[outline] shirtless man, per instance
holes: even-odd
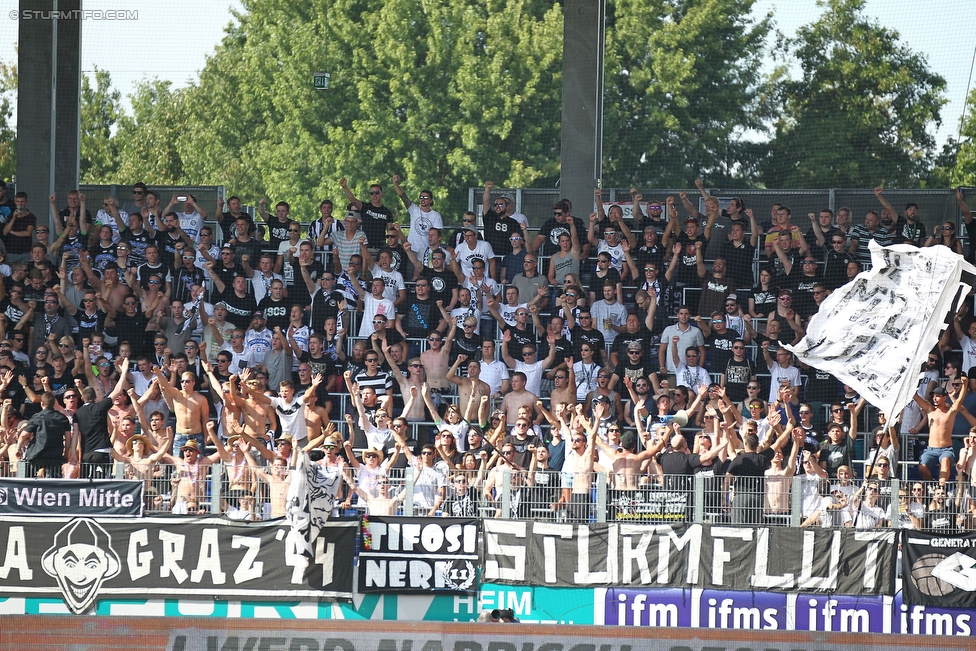
[[[783,453],[781,449],[777,449],[771,462],[771,467],[765,471],[765,493],[764,514],[777,514],[788,513],[790,509],[790,493],[792,481],[796,468],[798,453],[803,447],[806,434],[802,427],[796,427],[791,431],[793,442],[788,459]],[[821,472],[826,479],[826,473],[813,458],[811,463],[805,464],[804,471]],[[804,460],[809,461],[809,450],[808,455]]]
[[[147,490],[150,486],[150,481],[155,478],[156,466],[160,461],[175,465],[179,460],[173,457],[168,453],[173,439],[173,428],[167,428],[168,437],[163,445],[154,452],[149,438],[141,434],[137,435],[132,435],[135,423],[133,417],[127,416],[122,419],[119,429],[130,434],[125,447],[125,453],[121,454],[113,448],[109,451],[113,459],[128,465],[126,476],[144,480]]]
[[[304,416],[306,427],[306,433],[310,444],[313,443],[317,446],[325,438],[335,432],[335,424],[330,421],[330,414],[327,408],[317,404],[317,394],[313,390],[304,400],[305,404],[304,411]]]
[[[530,406],[535,414],[535,403],[538,397],[525,389],[526,383],[526,377],[524,373],[517,371],[512,374],[511,382],[512,390],[510,393],[506,394],[501,403],[501,409],[505,414],[508,421],[514,423],[518,416],[518,408],[522,406]]]
[[[91,266],[88,251],[82,250],[80,254],[81,267],[91,286],[105,298],[117,312],[123,311],[125,298],[130,292],[128,287],[119,281],[119,266],[108,266],[102,273],[101,279],[95,273]]]
[[[448,369],[450,365],[450,350],[457,327],[455,320],[447,319],[451,326],[446,336],[435,330],[428,334],[428,348],[419,356],[426,372],[427,382],[432,389],[445,390],[451,388],[448,379]],[[442,301],[438,301],[438,308],[444,307]]]
[[[647,459],[653,458],[657,454],[664,449],[668,442],[668,437],[660,439],[650,447],[639,453],[635,453],[637,438],[629,432],[620,439],[621,450],[608,445],[599,435],[595,439],[596,445],[611,459],[613,472],[616,477],[615,491],[636,491],[639,487],[639,481],[641,465]],[[609,404],[601,402],[594,403],[593,410],[594,415],[600,420],[605,417],[609,409]],[[635,406],[636,411],[643,408],[643,400]],[[639,416],[636,420],[640,422]]]
[[[281,431],[291,435],[299,445],[305,445],[308,437],[307,424],[304,408],[310,395],[314,395],[318,387],[324,380],[324,376],[317,374],[313,377],[310,385],[301,396],[296,396],[294,384],[290,381],[282,381],[279,389],[278,396],[272,397],[267,396],[254,386],[250,378],[251,370],[246,368],[241,374],[242,384],[240,388],[244,396],[245,404],[249,405],[266,413],[273,412],[281,424]],[[247,424],[247,411],[245,407],[245,424]],[[254,436],[253,428],[250,433]]]
[[[207,400],[195,390],[196,376],[188,370],[179,375],[175,362],[170,367],[171,380],[167,380],[159,366],[153,366],[153,371],[168,407],[176,415],[176,434],[173,445],[178,445],[181,452],[188,440],[196,440],[201,449],[205,443],[204,432],[209,421],[209,406]],[[178,375],[181,389],[177,389],[175,383]]]
[[[398,369],[398,365],[394,357],[393,350],[400,350],[399,346],[390,346],[384,343],[381,347],[391,371],[390,375],[398,383],[405,406],[411,393],[411,388],[415,386],[418,390],[425,384],[425,368],[420,358],[411,358],[407,364],[409,376],[404,377]],[[409,409],[401,415],[411,421],[420,421],[425,420],[425,409],[422,401],[413,401]]]
[[[574,360],[572,356],[567,356],[564,363],[554,368],[553,379],[555,387],[550,394],[550,404],[555,405],[562,403],[576,404],[577,399],[575,383],[570,381]]]
[[[390,478],[384,475],[377,478],[376,483],[377,495],[373,496],[357,484],[349,473],[345,473],[344,478],[351,490],[355,492],[366,505],[366,515],[395,516],[406,495],[404,490],[394,497],[389,496]]]
[[[219,437],[215,437],[215,445],[222,461],[227,483],[228,490],[233,491],[254,493],[256,486],[256,478],[253,474],[250,465],[244,460],[250,456],[250,444],[245,439],[238,435],[233,435],[228,438],[226,446]],[[226,512],[229,504],[226,500],[221,499],[222,512]]]
[[[274,408],[269,404],[259,403],[255,396],[259,391],[259,382],[253,378],[251,369],[245,368],[240,374],[231,376],[229,383],[230,398],[240,410],[243,416],[242,428],[245,433],[264,444],[268,441],[267,431],[275,429],[273,419],[269,425],[269,420],[274,418]],[[238,383],[247,383],[249,391],[247,395],[243,395]]]
[[[450,382],[457,385],[459,394],[458,405],[462,414],[467,414],[470,401],[474,400],[473,407],[477,413],[477,408],[481,403],[481,396],[490,396],[491,392],[490,386],[480,379],[481,363],[472,359],[469,363],[467,355],[459,354],[448,371],[448,378]],[[457,367],[467,362],[468,377],[464,378],[456,375]]]
[[[940,484],[944,485],[948,480],[951,468],[957,460],[952,445],[952,432],[956,416],[962,412],[972,425],[976,425],[976,420],[963,407],[963,401],[968,389],[968,377],[960,375],[960,390],[953,398],[952,406],[947,405],[947,394],[945,388],[937,387],[931,393],[931,403],[918,396],[917,391],[913,396],[914,401],[927,416],[929,427],[928,447],[921,455],[918,468],[919,474],[924,481],[931,481],[937,469]]]
[[[190,504],[198,504],[205,498],[209,471],[207,467],[219,460],[220,454],[216,452],[209,456],[202,456],[201,447],[196,439],[189,439],[180,449],[181,458],[171,479],[175,496],[174,507],[176,511],[181,510],[179,504],[182,502],[186,511],[191,511]],[[207,422],[207,431],[213,441],[217,439],[214,422]]]
[[[270,512],[263,515],[273,518],[285,517],[287,495],[290,485],[291,475],[288,467],[296,462],[293,455],[291,462],[286,458],[279,456],[272,460],[270,473],[260,468],[252,455],[246,454],[245,459],[255,477],[269,486],[269,500]],[[293,449],[297,451],[297,446]]]

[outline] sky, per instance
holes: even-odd
[[[90,74],[96,67],[110,72],[114,87],[121,91],[124,99],[133,91],[137,82],[155,77],[172,81],[175,87],[183,87],[194,80],[221,39],[225,28],[232,21],[231,8],[240,10],[241,2],[234,0],[84,0],[84,10],[95,12],[122,10],[137,12],[118,20],[106,20],[95,14],[84,21],[82,29],[82,69]],[[935,133],[940,144],[951,136],[956,136],[968,89],[973,85],[972,68],[976,46],[976,0],[868,0],[864,12],[885,26],[899,32],[905,44],[926,56],[931,69],[946,78],[948,103],[943,110],[943,125]],[[756,17],[772,10],[777,28],[787,37],[793,36],[799,27],[815,20],[821,11],[812,0],[756,0],[753,13]],[[18,4],[17,0],[3,0],[0,15],[0,61],[15,62],[18,20],[11,17]],[[772,70],[773,62],[767,57],[767,68]]]

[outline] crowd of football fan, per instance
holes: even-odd
[[[798,342],[826,296],[872,264],[867,243],[941,246],[966,254],[951,220],[929,235],[913,202],[900,214],[876,188],[881,209],[856,224],[848,207],[795,217],[784,204],[759,217],[738,198],[724,206],[697,182],[700,195],[647,200],[632,189],[628,205],[610,202],[596,189],[594,213],[579,219],[566,199],[535,230],[512,198],[485,184],[481,217],[466,211],[459,226],[447,229],[430,190],[404,191],[397,176],[391,184],[407,216],[399,223],[378,183],[359,199],[340,178],[344,202],[322,201],[315,221],[293,220],[288,203],[259,201],[256,221],[236,197],[218,200],[212,215],[190,195],[168,198],[138,182],[129,201],[104,196],[93,216],[83,193],[71,191],[64,206],[50,196],[50,218],[38,219],[23,192],[9,199],[0,185],[3,256],[0,260],[0,388],[3,392],[1,474],[34,477],[108,477],[120,463],[125,477],[145,480],[150,509],[197,514],[213,496],[209,468],[221,464],[221,511],[240,519],[282,516],[296,453],[305,449],[317,465],[342,475],[338,506],[391,515],[412,502],[415,514],[592,519],[595,481],[607,481],[617,516],[657,491],[689,490],[688,477],[709,477],[708,511],[714,521],[760,522],[789,511],[794,475],[801,478],[804,525],[972,529],[976,438],[969,369],[976,365],[976,323],[968,300],[929,358],[915,401],[896,419],[888,419],[827,373],[800,365],[783,345]],[[960,191],[956,196],[970,243],[976,228]],[[857,450],[858,430],[873,432],[863,450]],[[891,479],[903,479],[894,501]]]

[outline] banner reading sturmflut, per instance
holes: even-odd
[[[477,589],[477,569],[480,563],[478,539],[478,520],[471,518],[446,518],[386,517],[370,516],[368,521],[369,547],[360,551],[359,592],[431,593],[436,592],[469,593]]]
[[[937,342],[947,314],[956,308],[955,299],[967,295],[976,279],[976,269],[945,246],[918,248],[908,245],[881,247],[873,240],[869,243],[872,259],[872,270],[860,273],[853,281],[834,291],[821,305],[809,324],[805,337],[796,346],[786,346],[805,364],[828,372],[853,388],[870,403],[888,414],[897,414],[910,402],[917,387],[921,367],[928,353]]]
[[[245,524],[220,518],[148,518],[136,520],[99,520],[88,518],[24,518],[4,517],[0,519],[0,595],[62,597],[70,610],[77,614],[88,612],[99,597],[108,596],[144,599],[173,596],[234,599],[293,600],[297,598],[352,598],[353,566],[358,520],[325,523],[310,559],[286,540],[289,527],[284,520],[262,523]]]
[[[804,591],[856,595],[894,594],[895,530],[856,531],[849,529],[813,529],[670,524],[601,524],[581,525],[540,522],[484,520],[485,549],[484,581],[519,585],[592,587],[603,586],[658,588],[670,587],[736,590]]]
[[[136,480],[29,479],[4,478],[0,480],[0,515],[31,515],[50,516],[54,514],[73,516],[120,517],[140,517],[143,512],[143,496],[144,482]]]

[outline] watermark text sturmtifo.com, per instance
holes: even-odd
[[[16,9],[9,12],[9,18],[13,20],[94,20],[121,21],[133,21],[138,20],[138,10],[115,10],[111,9],[101,10],[85,10],[81,9],[67,10],[40,10]]]

